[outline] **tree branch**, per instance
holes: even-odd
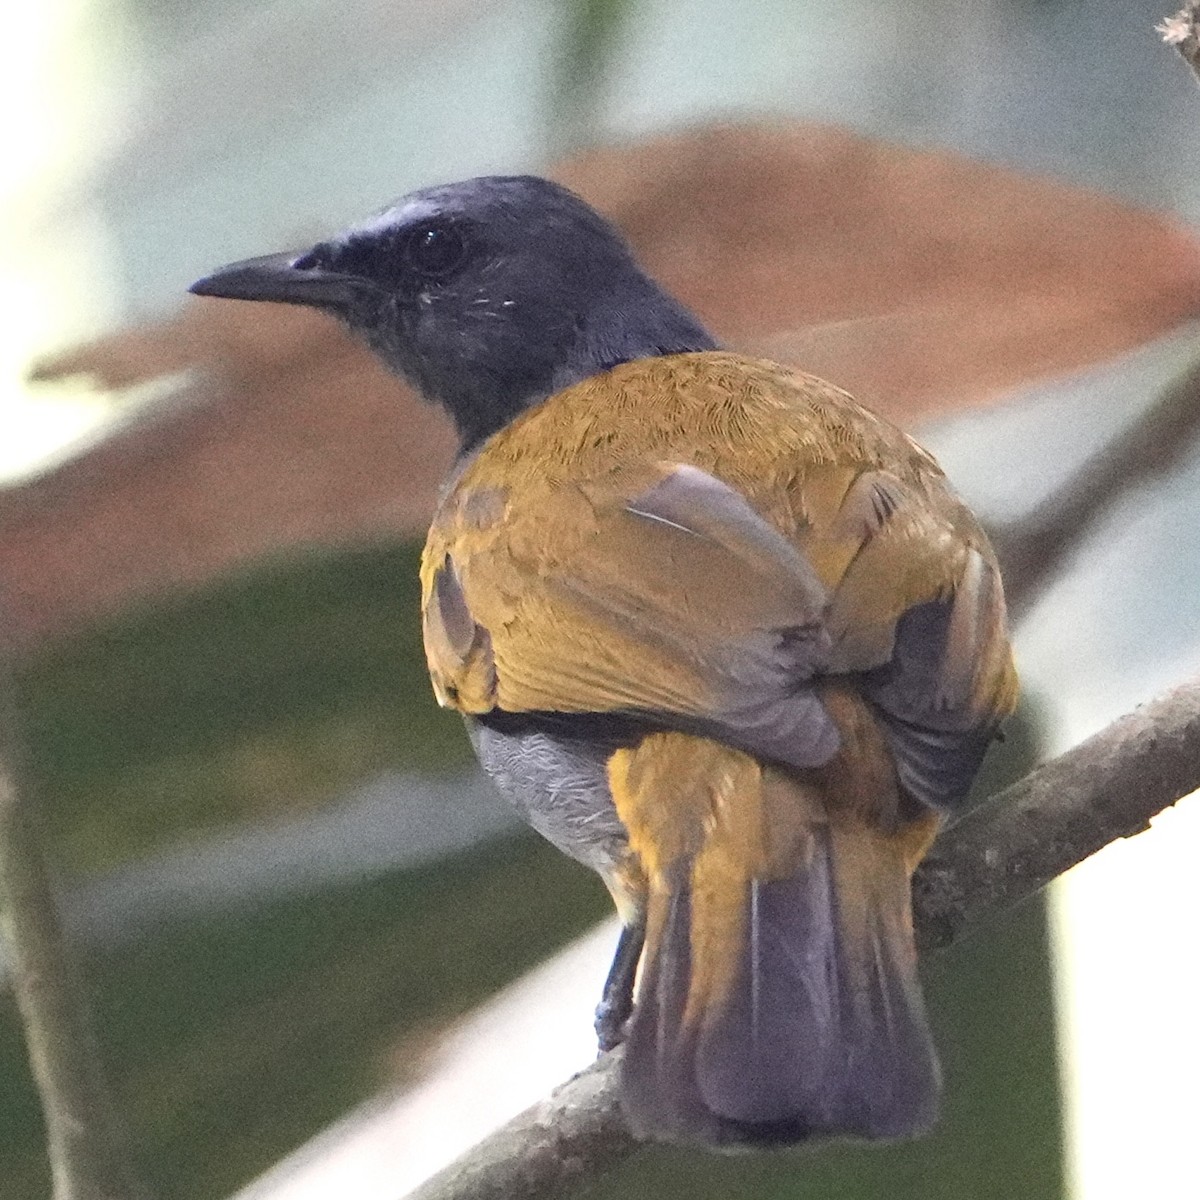
[[[1038,768],[951,826],[939,839],[914,880],[914,909],[919,944],[925,949],[947,946],[970,928],[1039,891],[1048,882],[1110,842],[1145,830],[1153,816],[1200,786],[1200,680],[1174,690],[1122,718],[1072,750]],[[619,1049],[558,1088],[549,1098],[525,1111],[412,1193],[411,1200],[552,1200],[582,1181],[612,1168],[639,1148],[621,1117],[618,1099]]]
[[[1051,581],[1062,573],[1093,528],[1125,495],[1167,473],[1189,453],[1200,434],[1200,360],[1164,389],[1162,396],[1122,432],[1118,434],[1087,460],[1069,480],[1021,519],[989,531],[1002,567],[1006,599],[1014,623],[1029,611]]]
[[[1166,44],[1175,48],[1200,81],[1200,3],[1193,0],[1172,17],[1166,18],[1156,27]]]
[[[968,929],[1038,892],[1048,883],[1111,842],[1146,831],[1153,816],[1200,788],[1200,679],[1174,689],[1113,722],[1101,732],[1030,772],[949,827],[936,843],[914,878],[914,911],[921,948],[944,948]]]
[[[25,1031],[30,1061],[42,1103],[55,1200],[128,1200],[141,1194],[128,1167],[123,1140],[103,1081],[99,1056],[77,980],[72,970],[37,826],[22,789],[20,744],[11,675],[0,647],[0,930]]]

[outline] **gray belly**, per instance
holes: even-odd
[[[571,857],[601,873],[626,855],[627,835],[614,806],[607,782],[606,763],[613,747],[538,730],[503,732],[467,719],[467,729],[479,761],[496,786],[537,832]]]

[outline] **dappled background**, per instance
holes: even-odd
[[[997,526],[1018,516],[1139,413],[1195,355],[1192,321],[1200,311],[1200,95],[1185,70],[1155,43],[1153,5],[1019,0],[833,5],[737,0],[282,1],[249,4],[61,3],[25,17],[30,69],[14,71],[10,103],[31,114],[6,198],[11,377],[0,400],[0,576],[7,622],[22,655],[21,695],[38,791],[110,1069],[142,1170],[162,1197],[225,1197],[367,1098],[428,1080],[448,1026],[605,915],[600,884],[524,833],[472,773],[460,725],[433,707],[419,647],[416,549],[453,446],[446,426],[330,323],[303,311],[183,299],[187,282],[221,262],[310,240],[413,186],[484,171],[544,170],[571,184],[621,224],[644,260],[731,345],[818,369],[930,440],[962,489]],[[1109,851],[1058,899],[1052,931],[1040,904],[931,966],[930,997],[950,1087],[944,1129],[918,1146],[731,1161],[649,1150],[602,1187],[614,1195],[1042,1197],[1180,1193],[1186,1110],[1169,1080],[1200,1066],[1184,946],[1198,896],[1181,877],[1200,840],[1180,815],[1134,846]],[[1180,440],[1169,475],[1125,498],[1033,608],[1018,640],[1030,703],[985,787],[1200,666],[1199,458]],[[45,1193],[37,1110],[8,996],[0,1005],[0,1192],[22,1199]],[[1116,1037],[1112,1009],[1150,1012],[1154,1029]],[[478,1092],[502,1097],[506,1083],[477,1068]]]

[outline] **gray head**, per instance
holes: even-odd
[[[197,294],[310,305],[338,316],[426,398],[443,404],[455,420],[465,449],[469,448],[557,390],[629,359],[714,348],[715,342],[694,317],[643,272],[614,228],[568,189],[538,177],[479,177],[412,193],[378,215],[304,252],[268,256],[228,266],[191,286]]]

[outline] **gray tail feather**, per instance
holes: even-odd
[[[936,1118],[941,1078],[924,1013],[911,936],[909,878],[900,856],[883,845],[883,863],[857,852],[838,859],[836,834],[825,825],[816,835],[816,853],[790,878],[749,882],[739,902],[745,905],[744,932],[731,985],[685,1020],[691,981],[693,922],[710,899],[696,896],[681,865],[670,893],[650,899],[666,908],[650,918],[652,935],[627,1040],[622,1099],[635,1132],[658,1139],[715,1144],[787,1144],[828,1137],[903,1138],[925,1132]]]

